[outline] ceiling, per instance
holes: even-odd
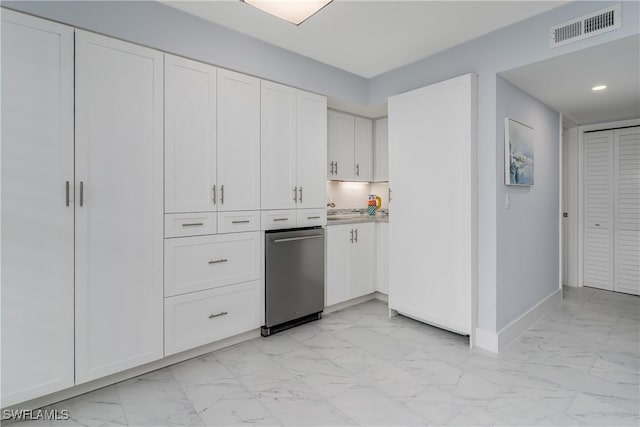
[[[165,4],[275,45],[366,78],[372,77],[429,56],[456,45],[567,3],[567,1],[397,1],[336,0],[298,27],[266,13],[238,0],[219,0],[215,1],[164,1]]]
[[[640,117],[640,36],[635,35],[624,38],[501,73],[502,77],[544,103],[567,116],[577,124],[587,124]],[[607,90],[595,92],[590,89],[597,84],[607,84]]]

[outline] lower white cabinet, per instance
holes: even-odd
[[[165,299],[165,355],[170,355],[255,329],[260,326],[260,280],[243,283],[171,297]]]
[[[218,233],[231,233],[253,231],[258,231],[260,228],[260,211],[241,211],[239,212],[220,212],[218,215]]]
[[[374,259],[375,251],[375,223],[361,223],[357,224],[335,225],[327,226],[326,259],[326,307],[371,293],[375,291],[374,273],[375,269]]]
[[[388,230],[389,228],[389,223],[375,223],[376,233],[376,263],[375,265],[376,273],[375,277],[376,291],[384,294],[388,294],[389,278],[388,268],[389,258],[388,254],[389,238]]]
[[[249,232],[219,235],[189,237],[165,240],[165,297],[259,279],[260,275],[260,232]]]
[[[165,238],[185,237],[212,234],[216,234],[217,230],[218,214],[214,212],[205,212],[201,213],[189,213],[165,214]]]

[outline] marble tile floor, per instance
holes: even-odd
[[[50,409],[69,409],[72,420],[62,422],[38,421],[11,423],[18,427],[37,426],[233,426],[250,424],[272,426],[414,426],[431,425],[570,426],[575,425],[638,426],[640,406],[640,298],[588,288],[566,288],[563,302],[547,314],[499,356],[468,348],[468,339],[401,317],[388,318],[386,303],[372,301],[324,316],[322,320],[267,338],[259,338],[129,380],[53,405]]]

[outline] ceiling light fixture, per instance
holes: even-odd
[[[593,87],[592,86],[592,91],[600,91],[605,89],[608,87],[605,85],[598,85]]]
[[[239,0],[277,17],[285,20],[298,26],[334,0]]]

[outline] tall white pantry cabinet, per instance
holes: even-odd
[[[75,31],[75,71],[74,75],[74,29],[4,10],[2,14],[3,85],[2,210],[3,231],[2,274],[2,404],[6,406],[162,358],[162,104],[162,53],[82,31]],[[76,106],[74,156],[74,94]]]

